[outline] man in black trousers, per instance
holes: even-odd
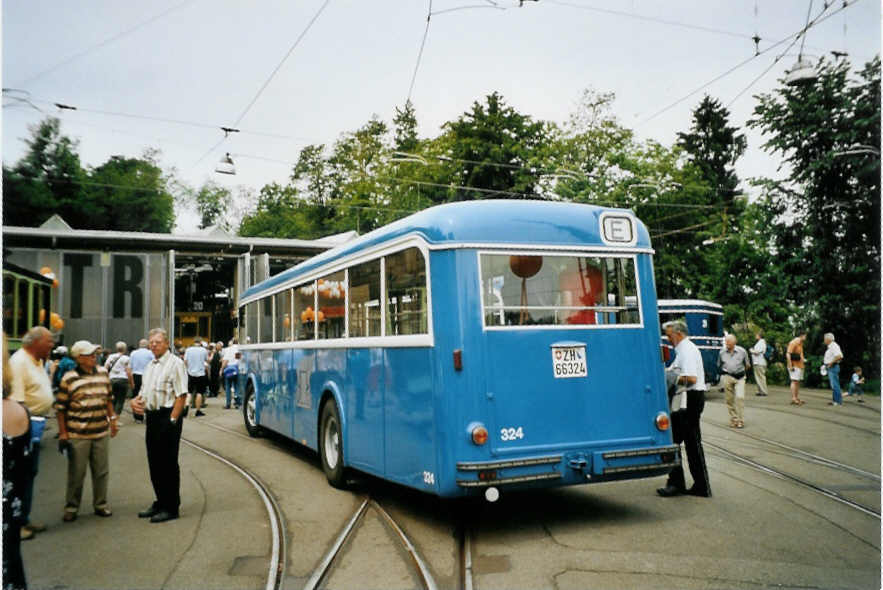
[[[704,497],[711,497],[711,492],[707,469],[701,442],[700,417],[704,407],[706,386],[701,354],[696,346],[690,341],[685,323],[680,321],[664,323],[663,328],[669,340],[675,347],[676,357],[667,372],[672,378],[678,391],[671,400],[673,441],[677,444],[684,443],[693,482],[693,486],[687,490],[682,464],[678,465],[670,472],[666,486],[657,490],[658,495],[665,497],[687,494]]]
[[[155,328],[149,332],[148,344],[155,357],[145,368],[140,394],[131,400],[132,412],[145,414],[146,420],[146,431],[145,436],[150,477],[155,493],[155,500],[152,505],[138,514],[139,518],[150,518],[150,522],[157,523],[178,518],[180,502],[180,472],[178,458],[187,391],[187,371],[184,362],[170,351],[167,332],[161,328]]]

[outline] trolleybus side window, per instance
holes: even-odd
[[[261,312],[259,338],[260,336],[260,342],[273,342],[273,319],[272,296],[262,297],[260,301],[260,308]]]
[[[295,340],[313,340],[315,336],[315,282],[310,282],[299,286],[294,289],[294,305],[295,331],[294,336]]]
[[[28,319],[30,282],[26,280],[18,280],[18,305],[17,309],[18,321],[17,329],[19,338],[23,337],[27,331],[31,326],[27,326]]]
[[[349,337],[368,337],[381,336],[381,309],[380,305],[381,297],[381,267],[380,260],[378,259],[354,266],[349,271]]]
[[[421,251],[413,247],[385,257],[387,304],[387,336],[423,334],[428,333],[427,316],[427,297],[426,288],[427,282],[425,261]]]
[[[258,302],[256,301],[245,305],[246,315],[246,337],[243,343],[258,343]]]
[[[274,295],[275,303],[275,342],[286,342],[292,340],[292,324],[291,311],[292,293],[291,289],[287,289]]]
[[[317,280],[318,304],[317,318],[318,324],[318,338],[323,339],[345,338],[345,330],[346,324],[345,313],[346,271],[340,271]]]
[[[3,330],[10,338],[14,338],[18,337],[16,325],[16,312],[17,308],[14,304],[15,294],[15,287],[16,281],[13,276],[4,274],[3,281]]]
[[[634,259],[630,257],[612,257],[560,255],[519,255],[482,253],[480,261],[485,325],[491,327],[504,326],[551,325],[639,325],[641,321],[638,299]]]

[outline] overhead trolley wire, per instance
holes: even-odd
[[[657,111],[639,123],[641,125],[645,124],[701,91],[762,55],[778,47],[788,41],[794,38],[799,38],[806,33],[808,29],[824,21],[858,2],[860,0],[843,0],[841,7],[831,13],[816,19],[812,21],[798,31],[782,39],[768,47],[758,52],[746,59],[687,94]]]
[[[96,114],[141,120],[159,122],[215,130],[219,129],[221,125],[216,124],[146,115],[133,113],[110,111],[79,106],[75,106],[74,110],[92,114]],[[243,134],[297,141],[321,142],[321,139],[299,136],[290,136],[281,134],[245,129],[238,129]],[[55,101],[34,98],[32,102],[50,105],[57,105]],[[5,91],[15,89],[3,89]]]
[[[544,3],[558,5],[583,10],[624,17],[656,23],[679,27],[711,33],[724,35],[738,38],[753,39],[752,35],[710,27],[655,17],[624,11],[602,8],[570,2],[562,0],[544,0]]]
[[[233,125],[234,127],[238,125],[254,105],[264,91],[294,50],[300,43],[330,2],[330,0],[325,1],[290,47],[285,55],[262,85],[254,97],[245,108],[235,121]]]
[[[787,48],[774,59],[770,65],[766,68],[730,101],[725,108],[730,108],[737,100],[772,69],[789,51],[800,38],[801,42],[801,56],[806,37],[806,33],[810,24],[810,16],[813,2],[810,0],[807,15],[807,21],[802,34],[793,38]],[[822,11],[817,18],[821,17],[826,11],[829,5],[825,2]]]
[[[160,19],[192,2],[194,0],[186,0],[152,17],[101,41],[41,71],[20,83],[19,86],[24,86],[86,55],[100,48],[110,44]]]
[[[432,14],[432,0],[428,0],[428,9],[425,28],[411,80],[407,97],[406,105],[410,103],[417,75],[422,58],[429,30]]]
[[[330,2],[330,0],[325,1],[311,19],[307,25],[289,48],[285,55],[266,79],[252,99],[240,114],[232,125],[233,128],[238,127],[239,124],[251,109],[294,50],[300,43]],[[223,137],[208,150],[194,163],[194,167],[200,164],[203,160],[223,143],[228,139],[228,131],[233,129],[227,128]],[[236,129],[234,131],[238,132],[240,130]]]

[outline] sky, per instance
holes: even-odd
[[[256,190],[270,182],[286,182],[301,147],[315,143],[331,144],[343,134],[357,129],[375,115],[388,123],[411,94],[422,138],[436,136],[444,122],[455,119],[491,92],[500,92],[510,106],[534,118],[565,123],[585,88],[614,93],[613,114],[639,137],[670,145],[690,126],[692,111],[707,92],[731,110],[731,124],[743,127],[756,103],[753,95],[772,91],[797,60],[801,44],[775,44],[802,29],[809,18],[819,20],[806,34],[802,54],[812,60],[845,50],[855,69],[881,52],[881,2],[873,0],[835,0],[524,0],[457,0],[156,0],[149,2],[30,0],[2,2],[2,159],[9,166],[24,154],[28,128],[50,114],[62,120],[62,133],[78,140],[82,164],[96,167],[113,155],[140,156],[146,148],[159,148],[161,165],[195,188],[210,180],[238,191],[241,186]],[[763,136],[745,128],[749,148],[736,166],[739,177],[778,176],[779,159],[762,151]],[[236,163],[236,176],[216,174],[213,170],[227,151]],[[194,213],[183,212],[175,231],[192,231],[197,223]],[[223,126],[241,129],[224,140]],[[57,109],[55,103],[78,107],[76,111]],[[761,37],[756,57],[754,35]]]

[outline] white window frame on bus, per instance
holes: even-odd
[[[641,292],[641,277],[639,276],[638,255],[645,252],[634,249],[618,249],[591,247],[563,249],[526,246],[515,248],[497,249],[483,249],[477,250],[478,286],[480,296],[482,331],[541,330],[594,330],[605,329],[610,330],[643,329],[645,317]],[[486,325],[485,308],[485,296],[482,281],[482,268],[481,261],[482,255],[512,255],[535,256],[587,257],[591,256],[602,258],[631,259],[635,274],[635,282],[639,319],[639,323],[619,324],[586,324],[566,325],[560,324],[516,326],[490,326]]]
[[[240,349],[292,349],[360,348],[434,347],[434,339],[432,281],[431,277],[430,248],[422,237],[412,234],[367,249],[319,267],[268,290],[242,300],[238,305],[238,309],[243,309],[252,303],[258,302],[258,342],[243,344],[244,338],[240,339]],[[274,302],[276,294],[287,289],[296,289],[309,284],[316,286],[318,279],[345,270],[346,292],[344,338],[318,339],[317,322],[313,322],[314,334],[311,340],[291,340],[280,342],[263,342],[260,336],[260,302],[266,297],[272,297]],[[426,314],[427,334],[390,336],[386,334],[387,308],[386,267],[385,257],[415,247],[422,254],[426,277]],[[350,292],[349,277],[349,268],[379,258],[380,264],[381,336],[349,338],[349,296]],[[318,312],[318,292],[314,288],[314,313]],[[274,329],[276,317],[274,309],[273,322]],[[246,322],[246,335],[249,330]],[[295,301],[292,296],[292,308]]]

